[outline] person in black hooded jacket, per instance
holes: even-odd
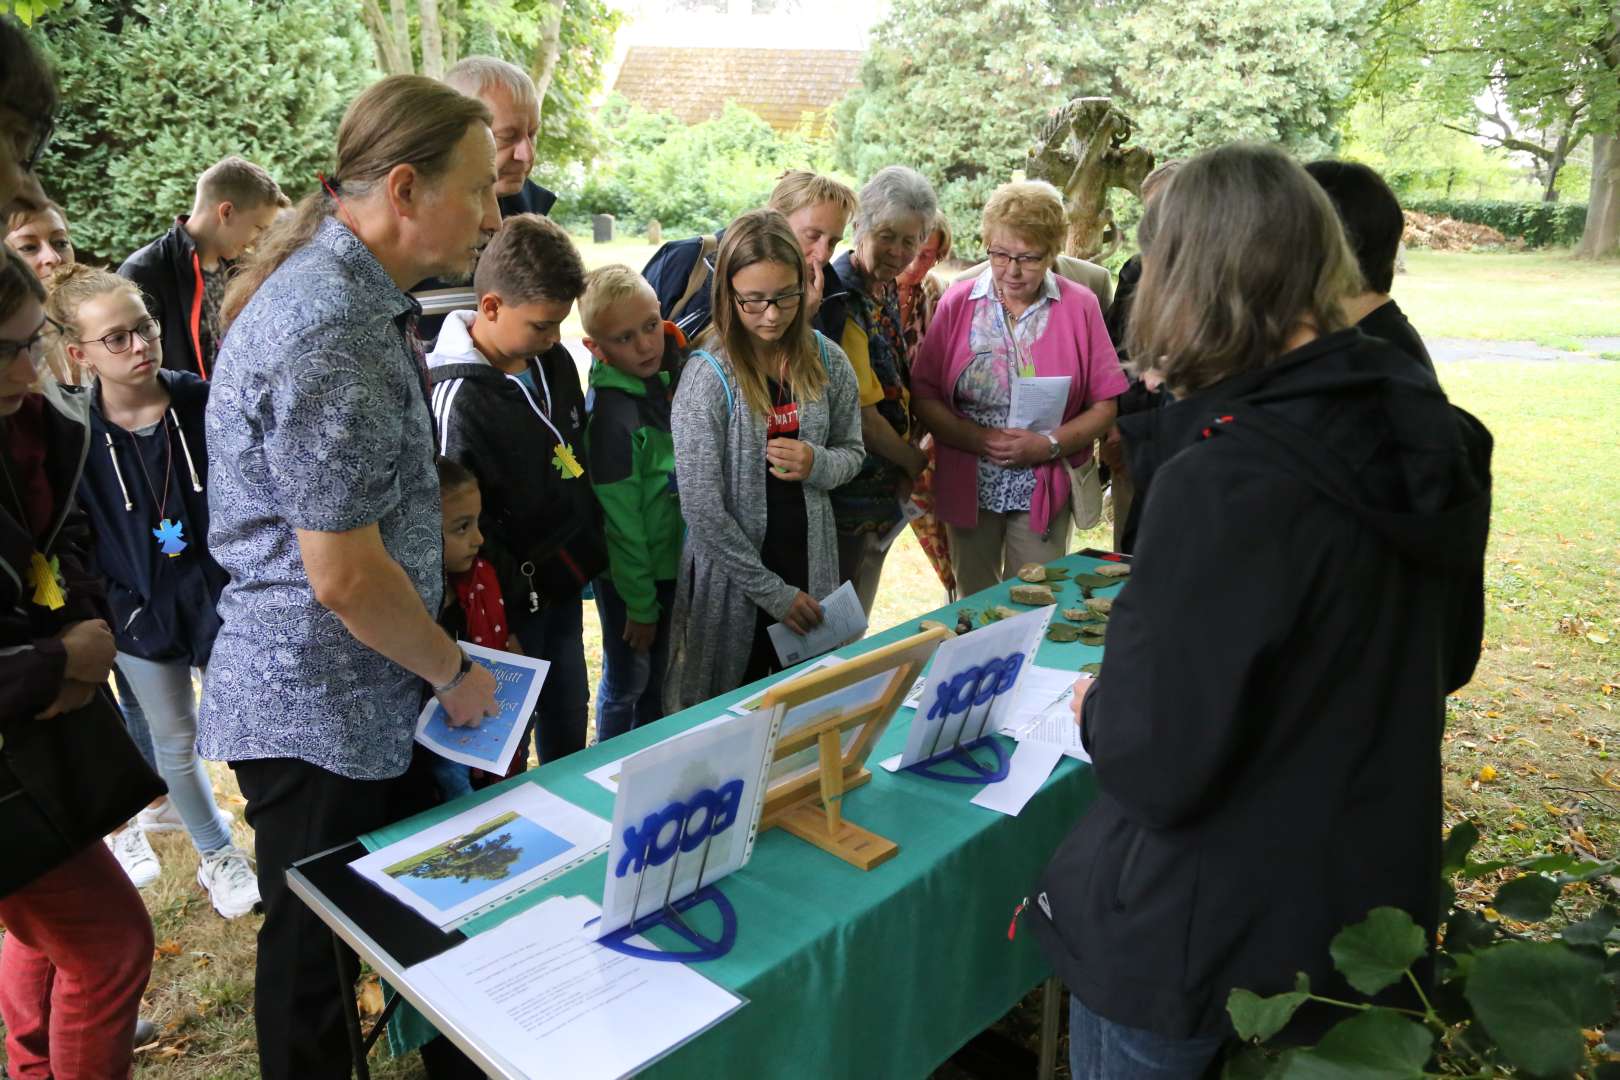
[[[1239,144],[1208,152],[1185,164],[1144,220],[1144,272],[1133,311],[1131,356],[1152,358],[1176,402],[1120,420],[1132,474],[1148,479],[1132,577],[1114,604],[1100,676],[1077,686],[1077,716],[1095,768],[1098,797],[1046,867],[1032,903],[1034,933],[1071,993],[1071,1061],[1075,1078],[1200,1077],[1230,1032],[1224,1006],[1233,987],[1267,995],[1289,990],[1302,970],[1319,993],[1352,1001],[1357,994],[1334,973],[1328,946],[1336,932],[1385,904],[1405,911],[1432,933],[1440,913],[1441,749],[1445,696],[1470,678],[1480,651],[1491,437],[1476,420],[1449,404],[1435,381],[1392,347],[1345,325],[1339,300],[1359,289],[1359,275],[1330,202],[1300,167],[1275,148]],[[1292,1033],[1307,1034],[1321,1019],[1302,1011]]]
[[[584,266],[563,227],[534,214],[506,219],[480,258],[474,279],[478,309],[450,312],[428,359],[435,430],[442,455],[474,472],[482,489],[485,550],[499,577],[513,629],[525,653],[551,663],[538,703],[536,741],[541,762],[548,762],[585,748],[589,689],[583,642],[583,590],[607,565],[605,539],[585,468],[585,399],[572,355],[560,341],[560,326],[584,287]]]

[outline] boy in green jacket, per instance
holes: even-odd
[[[598,741],[661,718],[662,683],[668,655],[670,613],[684,530],[675,483],[670,404],[685,345],[678,329],[661,318],[657,297],[649,284],[628,266],[608,265],[589,273],[579,304],[586,345],[594,358],[588,381],[593,399],[585,433],[588,475],[603,512],[609,569],[593,583],[603,636],[603,667],[596,707]]]

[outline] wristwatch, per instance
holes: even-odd
[[[470,671],[473,665],[473,661],[467,652],[458,646],[458,650],[461,659],[457,672],[450,680],[443,684],[433,686],[433,693],[437,696],[441,696],[455,690],[462,682]]]
[[[1048,462],[1058,458],[1061,452],[1061,444],[1054,434],[1049,432],[1044,434],[1050,445],[1048,456]]]

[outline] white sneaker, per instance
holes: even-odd
[[[136,888],[144,888],[154,883],[161,875],[161,865],[144,832],[138,827],[130,826],[113,836],[106,838],[107,845]]]
[[[172,800],[166,798],[157,806],[141,810],[136,816],[135,823],[144,832],[161,832],[182,831],[185,827]]]
[[[223,917],[229,919],[248,914],[260,903],[260,894],[255,870],[247,854],[232,844],[213,851],[201,854],[197,876],[198,883],[208,893],[213,907]]]

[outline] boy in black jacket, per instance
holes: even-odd
[[[208,378],[223,334],[219,314],[231,265],[270,226],[279,210],[291,204],[269,173],[259,166],[233,154],[210,167],[199,177],[191,214],[177,217],[169,230],[128,257],[117,272],[136,283],[145,295],[148,310],[163,328],[162,348],[165,368],[189,372]]]
[[[607,563],[597,511],[584,470],[584,397],[573,357],[560,343],[560,326],[584,287],[584,266],[564,229],[539,215],[525,214],[507,218],[480,258],[473,283],[479,302],[475,312],[453,312],[445,321],[429,362],[436,433],[444,456],[471,469],[481,480],[486,551],[500,575],[514,630],[526,654],[547,659],[552,665],[541,693],[536,737],[541,761],[551,761],[585,746],[588,688],[582,640],[583,589]]]

